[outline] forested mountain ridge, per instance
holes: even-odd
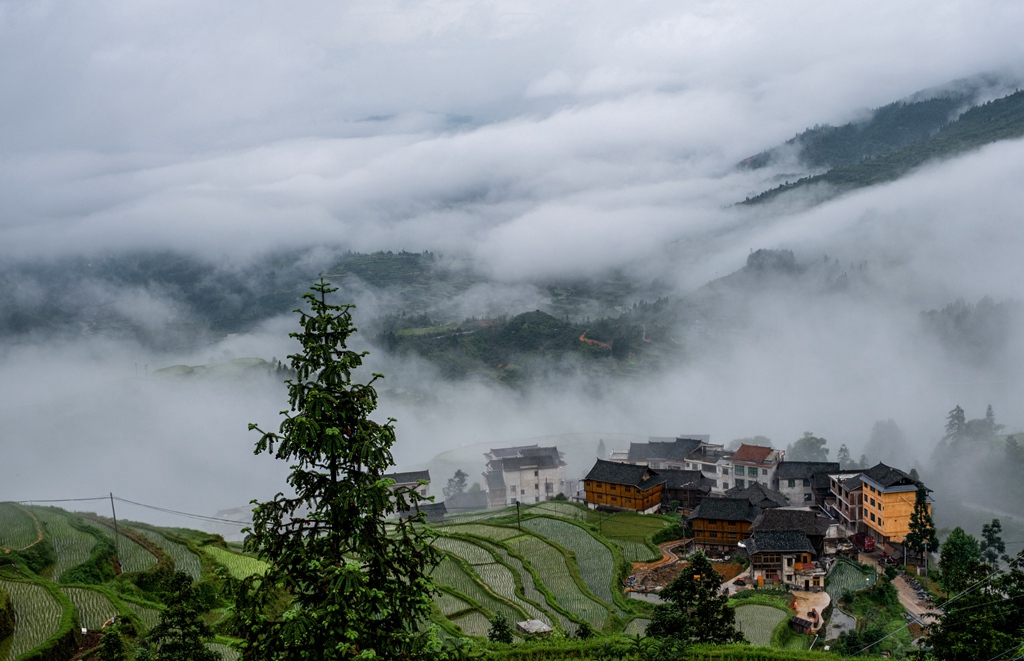
[[[943,108],[955,108],[957,99],[939,99],[895,108],[887,107],[879,110],[878,116],[886,121],[878,125],[870,124],[871,129],[858,129],[854,124],[842,127],[817,129],[817,139],[808,139],[808,167],[818,164],[831,168],[824,173],[805,176],[744,200],[741,204],[760,204],[792,190],[823,184],[829,187],[828,196],[876,184],[895,180],[927,162],[953,156],[994,142],[1024,136],[1024,92],[1019,92],[970,108],[954,120],[932,129],[941,117]],[[894,124],[893,119],[909,108],[922,117],[916,127],[893,131],[892,140],[874,140],[874,134],[883,133]],[[770,156],[759,156],[744,161],[745,167],[756,167],[769,163]]]

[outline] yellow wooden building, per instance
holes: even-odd
[[[909,530],[910,520],[916,503],[916,493],[920,483],[902,471],[880,463],[860,475],[863,483],[861,516],[863,522],[874,535],[877,540],[883,543],[902,543]]]

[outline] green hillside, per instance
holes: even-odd
[[[444,638],[469,640],[488,659],[527,659],[596,658],[600,650],[621,654],[607,658],[631,658],[629,648],[640,640],[653,607],[648,602],[628,599],[622,588],[624,578],[633,570],[626,550],[643,546],[646,559],[660,556],[650,537],[671,523],[668,517],[622,513],[611,517],[578,504],[557,501],[524,506],[520,520],[511,509],[457,515],[434,527],[433,545],[443,554],[432,575],[437,588],[430,622]],[[69,659],[82,642],[96,639],[79,638],[79,626],[96,631],[114,615],[130,623],[135,636],[142,637],[159,622],[167,596],[164,585],[171,570],[182,569],[191,575],[218,638],[210,645],[225,659],[235,659],[232,607],[227,587],[232,580],[265,570],[261,561],[232,551],[219,537],[196,531],[119,521],[120,547],[138,547],[121,552],[157,558],[155,567],[136,562],[135,570],[118,575],[97,569],[110,566],[115,551],[106,519],[48,507],[24,507],[27,517],[40,521],[44,536],[33,544],[49,549],[50,562],[34,569],[20,557],[0,567],[0,626],[6,612],[14,614],[14,629],[0,627],[0,661],[14,661],[48,648],[48,660]],[[807,639],[782,632],[788,629],[785,599],[767,593],[736,602],[744,629],[764,647],[694,648],[691,659],[833,659],[831,655],[791,650],[806,649]],[[517,634],[515,645],[494,647],[486,642],[491,620],[498,613],[510,620],[538,619],[553,628],[553,634],[528,640]],[[596,635],[586,641],[572,638],[585,623]],[[21,508],[10,503],[1,503],[4,508]]]
[[[854,163],[837,166],[820,175],[809,176],[787,183],[745,200],[741,204],[751,205],[767,202],[785,193],[818,185],[827,185],[829,194],[836,194],[897,179],[925,163],[955,156],[976,148],[1002,140],[1024,137],[1024,91],[1016,93],[972,108],[931,136],[902,148],[893,149],[883,154]]]

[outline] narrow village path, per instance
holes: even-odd
[[[931,624],[937,621],[937,619],[932,611],[932,607],[928,602],[924,602],[919,599],[916,592],[909,584],[904,576],[900,575],[892,582],[897,590],[899,600],[906,610],[917,618],[923,624]]]
[[[601,347],[610,350],[612,348],[610,344],[596,340],[587,338],[586,333],[590,330],[588,329],[582,333],[579,339],[583,342],[592,345]]]

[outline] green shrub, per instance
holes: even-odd
[[[96,534],[97,543],[93,548],[89,558],[86,562],[69,569],[61,575],[60,584],[76,584],[99,585],[111,580],[115,577],[112,559],[115,554],[114,544],[110,538],[100,534]]]
[[[2,641],[14,632],[15,624],[15,618],[13,606],[11,602],[9,594],[0,586],[0,641]]]

